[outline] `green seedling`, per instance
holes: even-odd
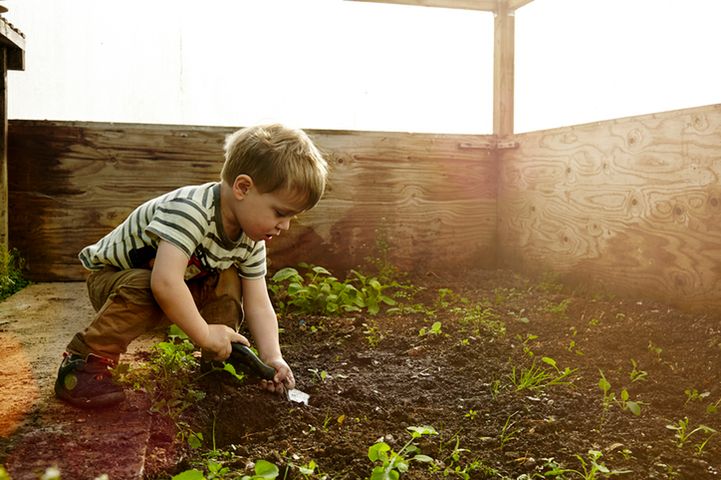
[[[410,431],[411,437],[405,445],[397,452],[393,451],[390,446],[386,442],[380,441],[369,447],[368,456],[372,462],[381,464],[374,467],[369,480],[397,480],[401,473],[405,473],[409,468],[409,463],[413,461],[426,463],[430,463],[434,460],[426,455],[421,454],[419,449],[415,444],[418,438],[427,435],[437,435],[438,432],[432,427],[428,426],[413,426],[406,429]]]
[[[22,289],[31,283],[24,279],[22,273],[24,266],[24,261],[15,249],[8,250],[5,246],[0,245],[0,301],[6,298]]]
[[[711,437],[718,432],[714,429],[702,424],[689,430],[689,420],[687,416],[673,424],[666,425],[666,428],[675,431],[676,444],[678,448],[683,448],[693,435],[700,434],[707,434],[707,437],[701,442],[695,445],[697,453],[701,454]]]
[[[563,317],[567,315],[568,308],[571,303],[571,299],[565,299],[556,304],[548,302],[543,309],[545,312],[561,317]]]
[[[365,329],[363,333],[368,344],[372,348],[377,347],[383,339],[384,337],[380,329],[375,321],[369,321],[362,324]]]
[[[559,369],[554,359],[550,357],[542,357],[542,362],[554,368],[553,372],[536,364],[535,357],[530,367],[518,369],[514,366],[512,372],[509,376],[512,384],[516,387],[516,391],[527,389],[536,390],[556,385],[569,385],[573,382],[566,380],[577,369],[571,369],[567,367],[563,370]]]
[[[433,336],[442,334],[442,323],[439,321],[435,321],[430,328],[422,327],[419,331],[419,336],[433,335]]]
[[[707,405],[706,409],[706,413],[710,414],[714,414],[718,412],[719,408],[720,405],[721,407],[721,399],[720,399],[715,402],[708,405]]]
[[[501,380],[497,379],[490,383],[490,390],[492,398],[495,402],[500,392],[501,388]]]
[[[606,378],[602,370],[599,369],[600,377],[598,384],[599,388],[603,391],[603,407],[604,411],[607,411],[611,405],[615,403],[623,410],[627,410],[638,417],[641,413],[641,406],[642,402],[631,400],[630,395],[627,389],[622,388],[618,397],[612,390],[612,387],[610,383]]]
[[[314,368],[309,368],[308,371],[312,373],[317,382],[322,383],[323,383],[330,377],[327,371]]]
[[[476,410],[470,409],[469,410],[464,416],[464,417],[469,419],[471,420],[475,420],[478,414],[478,413]]]
[[[506,333],[506,325],[501,319],[499,314],[494,310],[481,304],[476,304],[452,309],[451,311],[460,315],[459,322],[463,327],[469,329],[473,335],[489,334],[495,337],[503,337]]]
[[[530,334],[529,332],[523,340],[520,334],[515,337],[519,340],[522,340],[522,346],[524,354],[532,358],[535,354],[529,345],[529,343],[539,338],[538,335]]]
[[[631,473],[631,470],[610,470],[604,463],[600,461],[602,454],[600,451],[592,449],[588,451],[586,458],[579,454],[575,455],[581,464],[580,469],[565,468],[553,461],[547,462],[546,466],[552,470],[544,472],[544,477],[553,477],[566,478],[566,474],[571,474],[575,477],[585,480],[595,480],[604,477]]]
[[[307,270],[304,275],[294,268],[288,267],[280,270],[274,274],[268,287],[276,303],[283,314],[290,308],[300,313],[328,315],[338,315],[348,312],[359,312],[365,310],[372,315],[379,313],[382,305],[395,305],[396,301],[384,292],[402,286],[396,282],[382,284],[378,279],[366,276],[354,270],[351,271],[351,277],[343,281],[335,277],[325,268],[301,263],[298,267]]]
[[[632,369],[629,374],[629,379],[630,377],[631,382],[641,381],[645,381],[648,374],[647,372],[638,368],[639,366],[635,359],[631,359]]]
[[[710,396],[710,392],[706,391],[701,393],[699,393],[697,389],[693,388],[688,388],[684,390],[687,399],[684,405],[687,405],[689,402],[702,400]]]
[[[663,351],[663,349],[656,345],[650,340],[649,340],[647,348],[650,353],[656,356],[657,361],[661,362],[661,354]]]
[[[516,421],[511,421],[512,417],[519,412],[515,412],[508,416],[498,436],[500,445],[499,448],[503,449],[507,443],[516,438],[517,434],[521,432],[523,428],[514,428],[516,424]]]

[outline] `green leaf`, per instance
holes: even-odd
[[[555,360],[553,358],[549,357],[542,357],[542,361],[547,364],[553,366],[551,367],[557,368],[557,364]]]
[[[203,473],[195,469],[187,470],[179,474],[172,477],[172,480],[205,480]]]
[[[265,460],[258,460],[255,465],[255,470],[256,477],[263,479],[275,479],[279,474],[279,469],[273,464]]]
[[[433,462],[433,459],[429,456],[421,454],[419,454],[412,458],[412,460],[427,463]]]
[[[423,435],[436,435],[439,433],[431,426],[411,426],[406,429],[410,431],[413,438],[417,438]]]
[[[296,277],[300,278],[300,275],[296,269],[290,267],[286,267],[277,271],[273,276],[271,280],[275,282],[282,282],[291,278]]]
[[[387,458],[386,452],[390,451],[390,447],[387,443],[383,442],[379,442],[369,447],[368,456],[371,461],[376,461],[380,460],[382,461]]]
[[[312,268],[312,271],[318,274],[331,275],[331,272],[321,266],[316,266]]]
[[[631,412],[636,416],[640,416],[641,411],[641,407],[640,406],[637,402],[633,401],[628,401],[627,400],[626,405]]]

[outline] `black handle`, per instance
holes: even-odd
[[[251,373],[262,379],[271,380],[275,377],[275,369],[265,363],[248,347],[239,343],[232,343],[232,348],[231,359],[236,361],[247,367]]]

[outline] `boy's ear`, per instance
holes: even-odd
[[[232,186],[234,194],[236,198],[240,199],[244,198],[253,186],[254,184],[252,178],[247,175],[243,174],[236,177]]]

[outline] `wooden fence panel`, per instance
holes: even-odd
[[[302,215],[286,234],[273,240],[268,247],[273,268],[305,261],[342,271],[365,264],[368,258],[382,258],[404,270],[419,272],[435,270],[454,271],[468,265],[495,266],[497,164],[492,151],[459,148],[461,144],[483,143],[486,137],[465,135],[441,135],[365,132],[308,131],[330,160],[332,171],[326,196],[315,209]],[[222,162],[222,143],[230,128],[34,121],[11,121],[9,128],[9,179],[10,245],[20,250],[27,262],[28,278],[45,281],[82,279],[85,275],[76,256],[80,249],[108,232],[141,202],[182,185],[197,184],[217,179]]]
[[[721,309],[721,104],[705,107],[518,135],[519,149],[505,152],[500,157],[498,212],[499,253],[502,263],[521,270],[558,272],[568,280],[604,286],[611,291],[650,297],[688,309]]]

